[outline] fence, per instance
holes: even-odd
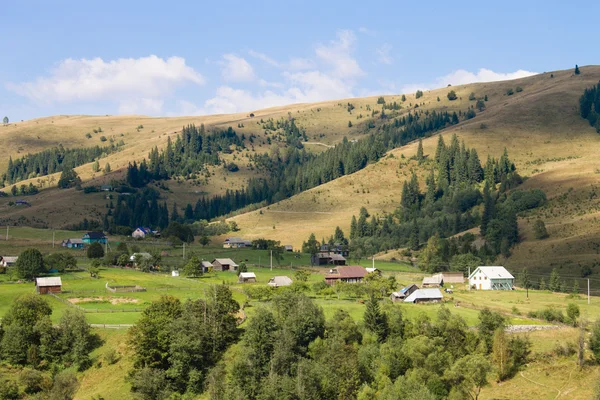
[[[145,292],[147,289],[138,285],[124,286],[112,286],[114,287],[109,286],[107,281],[106,285],[106,289],[114,293],[118,293],[137,292]]]

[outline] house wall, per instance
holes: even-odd
[[[38,293],[40,294],[57,293],[61,293],[61,286],[45,286],[43,287],[38,287]]]
[[[491,282],[483,272],[479,271],[477,271],[469,280],[469,284],[470,286],[474,286],[478,290],[491,290]]]
[[[510,285],[508,286],[512,289],[514,280],[512,279],[506,278],[508,279],[492,279],[491,282],[491,286],[492,284],[505,285]]]

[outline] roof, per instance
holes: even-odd
[[[86,236],[91,239],[101,239],[106,237],[103,232],[88,232],[83,236]]]
[[[252,278],[256,279],[256,277],[255,273],[251,272],[243,272],[239,274],[239,278],[245,279],[249,279]]]
[[[81,239],[68,239],[68,242],[74,244],[83,244],[83,240]]]
[[[237,265],[232,259],[228,258],[216,258],[216,259],[212,261],[214,262],[212,263],[217,262],[222,265],[226,265],[237,266]]]
[[[474,276],[477,271],[480,271],[486,276],[490,279],[514,279],[514,276],[507,271],[504,267],[500,266],[480,266],[473,271],[469,277],[469,279]]]
[[[287,276],[275,276],[270,279],[268,283],[269,286],[274,286],[278,287],[283,286],[288,286],[292,284],[293,283],[292,279]]]
[[[213,266],[212,263],[211,263],[207,261],[202,261],[201,263],[202,267],[209,268],[207,267],[211,267]]]
[[[139,230],[146,234],[148,234],[152,232],[150,228],[146,227],[137,227],[136,231],[137,230]]]
[[[376,269],[378,268],[374,268],[370,267],[372,268],[366,268],[366,270],[368,273],[372,273],[380,270]]]
[[[43,278],[36,278],[36,286],[40,287],[57,286],[62,286],[61,278],[59,277],[47,277]]]
[[[439,289],[435,288],[430,288],[426,289],[419,289],[414,292],[405,299],[404,302],[414,302],[417,300],[429,300],[434,299],[439,300],[443,298],[443,296]]]
[[[252,242],[250,240],[246,240],[238,237],[232,237],[230,238],[226,238],[225,242],[228,243],[241,243],[248,244]]]
[[[346,258],[339,254],[333,254],[328,257],[330,257],[332,261],[346,261]]]
[[[326,279],[334,279],[355,278],[364,278],[368,274],[365,268],[361,266],[340,266],[332,269],[330,273],[326,275]]]
[[[400,290],[400,292],[404,294],[405,293],[410,290],[410,289],[414,287],[418,289],[415,284],[411,284],[411,285],[405,287]]]
[[[3,258],[2,256],[2,261],[6,263],[16,263],[18,256],[4,256]]]

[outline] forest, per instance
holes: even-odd
[[[119,143],[104,147],[97,146],[91,147],[66,149],[61,145],[38,153],[30,154],[14,160],[10,157],[8,165],[7,172],[3,174],[0,180],[6,186],[24,180],[47,175],[62,171],[66,169],[72,169],[106,156],[119,150],[123,145]]]
[[[274,143],[269,153],[251,155],[251,160],[259,171],[263,172],[266,177],[250,179],[246,188],[239,190],[228,190],[225,195],[197,199],[195,206],[191,205],[185,208],[194,210],[193,219],[198,220],[209,220],[229,213],[252,204],[261,203],[271,204],[345,175],[353,173],[380,159],[388,150],[401,146],[419,138],[430,136],[437,131],[458,123],[461,118],[466,119],[471,117],[471,113],[447,113],[413,111],[402,117],[384,121],[366,138],[356,141],[350,141],[345,138],[340,144],[316,156],[294,145],[281,149]],[[152,180],[167,179],[174,176],[191,176],[202,170],[204,163],[218,163],[218,155],[215,151],[227,151],[229,145],[243,146],[243,140],[230,128],[226,131],[207,134],[203,126],[198,130],[194,125],[185,128],[174,144],[169,140],[166,149],[160,152],[156,148],[150,153],[148,164],[144,160],[139,166],[135,163],[128,168],[127,179],[128,184],[134,187],[142,187]],[[289,135],[297,139],[301,132],[293,123],[279,123],[272,128],[282,128],[299,133]],[[134,218],[128,226],[132,227],[141,225],[142,221]]]
[[[511,247],[519,241],[517,213],[544,205],[546,198],[540,189],[525,191],[515,189],[522,181],[506,152],[498,159],[489,157],[482,168],[476,149],[467,149],[454,135],[448,147],[440,135],[435,156],[431,158],[423,155],[422,144],[420,142],[416,158],[423,170],[428,170],[425,191],[421,191],[416,173],[404,183],[399,206],[395,212],[381,216],[370,216],[366,208],[362,208],[358,218],[353,215],[350,233],[351,247],[356,256],[373,254],[381,251],[405,247],[409,250],[421,250],[420,266],[430,272],[452,269],[466,270],[465,265],[477,265],[493,261],[498,254],[509,255]],[[475,235],[469,233],[458,238],[447,238],[481,224],[481,234],[486,243],[474,247]]]

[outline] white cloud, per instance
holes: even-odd
[[[537,74],[538,73],[524,70],[520,70],[510,73],[499,73],[482,67],[477,73],[470,72],[463,69],[457,70],[447,75],[437,79],[438,86],[444,86],[449,84],[458,85],[479,82],[490,82],[506,80],[510,80],[522,78]]]
[[[278,68],[281,67],[281,64],[272,58],[267,55],[263,53],[252,50],[248,50],[248,54],[269,64],[273,66]]]
[[[537,72],[532,72],[524,70],[518,70],[514,72],[504,73],[495,72],[489,69],[481,68],[477,73],[471,72],[461,69],[455,71],[447,75],[436,78],[434,82],[426,83],[413,83],[402,85],[401,93],[412,93],[419,89],[422,90],[427,90],[439,88],[449,85],[459,85],[472,83],[489,82],[518,79],[530,76],[537,74]]]
[[[315,68],[315,64],[312,60],[305,58],[292,57],[287,65],[290,70],[300,71],[301,70],[306,70]]]
[[[321,45],[316,48],[316,54],[319,59],[333,68],[331,73],[338,78],[343,79],[353,79],[363,76],[364,74],[357,61],[352,55],[356,41],[356,37],[352,31],[348,30],[342,30],[337,32],[337,40],[331,41],[329,45]]]
[[[223,67],[222,74],[224,80],[230,82],[250,82],[255,80],[256,78],[253,68],[244,58],[231,54],[226,54],[222,56],[224,60],[222,63]]]
[[[164,97],[169,95],[179,86],[186,83],[201,85],[205,83],[204,77],[186,64],[185,59],[178,57],[172,57],[165,59],[152,55],[147,57],[122,59],[105,61],[100,58],[90,59],[68,59],[61,61],[49,76],[38,78],[34,81],[7,85],[9,89],[40,104],[65,103],[80,101],[113,101],[119,103],[119,112],[129,113],[148,112],[156,115],[161,111]]]
[[[380,47],[376,48],[375,52],[377,56],[378,61],[383,64],[391,65],[393,62],[393,58],[390,54],[391,50],[392,50],[392,46],[388,44],[384,44]]]
[[[359,28],[359,32],[363,34],[365,34],[371,36],[376,36],[376,32],[366,27],[362,26],[360,27]]]

